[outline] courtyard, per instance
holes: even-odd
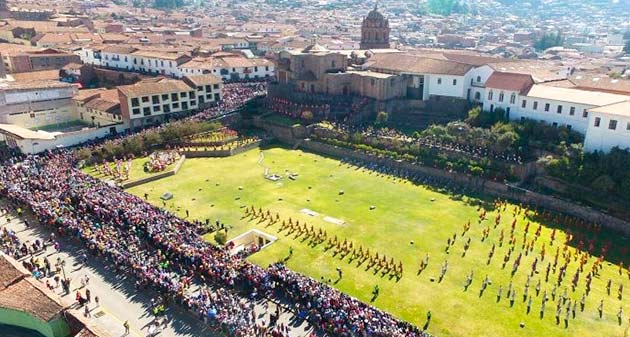
[[[436,191],[404,180],[310,153],[282,148],[249,151],[232,157],[187,159],[177,175],[134,187],[128,191],[190,220],[225,223],[229,240],[255,228],[279,239],[248,259],[262,266],[283,260],[291,269],[328,283],[346,293],[421,327],[427,325],[427,312],[432,312],[427,331],[437,336],[592,336],[594,329],[602,336],[623,336],[629,323],[618,324],[617,313],[622,305],[625,318],[630,311],[630,305],[617,296],[618,285],[629,283],[626,270],[618,268],[619,259],[628,260],[614,249],[624,245],[624,238],[603,234],[598,246],[610,240],[612,262],[604,261],[601,269],[592,282],[590,294],[586,297],[584,312],[578,304],[576,318],[564,323],[566,302],[562,302],[560,323],[556,324],[556,303],[567,287],[567,298],[574,303],[579,302],[586,290],[583,274],[574,292],[570,287],[571,279],[580,265],[577,257],[581,252],[573,245],[564,250],[565,233],[554,223],[541,224],[540,237],[533,241],[534,233],[539,226],[534,218],[527,218],[512,205],[494,206],[493,200],[483,200]],[[327,245],[282,228],[281,223],[290,219],[338,238],[402,264],[404,272],[400,279],[343,254],[337,254]],[[556,288],[557,272],[545,281],[545,267],[553,258],[556,248],[570,256],[564,281]],[[504,256],[510,248],[509,244],[498,245],[501,231],[509,233],[515,220],[515,249],[507,265],[502,269]],[[252,207],[268,212],[279,221],[264,221],[245,212]],[[533,245],[530,254],[525,254],[520,242],[524,235]],[[512,277],[512,265],[518,253],[523,253],[518,270]],[[544,292],[550,294],[544,315],[539,317]],[[512,305],[506,293],[510,283],[517,294]],[[419,266],[428,254],[430,258],[426,268],[419,274]],[[173,194],[172,200],[164,201],[159,198],[167,191]],[[438,278],[447,260],[448,268],[441,283]],[[530,275],[528,298],[522,297],[529,274]],[[538,260],[543,245],[547,253],[545,262]],[[588,270],[596,259],[589,256],[584,269]],[[472,284],[465,290],[467,278],[473,272]],[[602,319],[598,312],[600,300],[604,300]],[[480,291],[486,275],[488,280],[485,291]],[[605,286],[610,279],[612,286],[609,295]],[[215,244],[213,232],[205,238]],[[542,287],[538,293],[534,289],[540,279]],[[539,266],[530,274],[535,259]],[[471,246],[465,251],[464,246],[468,238]],[[463,226],[470,221],[470,229],[465,231]],[[553,228],[558,228],[552,245]],[[275,174],[281,179],[265,179]],[[529,297],[533,303],[528,314]],[[500,222],[495,222],[497,214],[501,214]],[[375,285],[380,291],[374,296]],[[503,296],[498,296],[499,286]],[[479,221],[484,210],[486,215]]]

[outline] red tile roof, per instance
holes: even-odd
[[[511,91],[515,91],[524,94],[534,85],[534,81],[531,75],[514,73],[500,72],[494,72],[488,79],[486,82],[486,87],[488,88],[501,89]]]
[[[4,256],[0,255],[0,289],[5,288],[23,278],[24,274],[11,264]]]

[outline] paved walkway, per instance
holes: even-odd
[[[38,253],[37,257],[43,259],[46,255],[53,268],[58,257],[65,261],[65,274],[71,281],[70,294],[64,296],[61,286],[53,290],[64,299],[73,301],[78,289],[84,296],[86,288],[90,290],[92,299],[88,306],[93,324],[109,332],[116,337],[124,335],[123,322],[130,321],[130,336],[139,337],[147,336],[153,317],[150,311],[152,297],[158,294],[150,290],[144,291],[135,290],[135,279],[126,275],[118,274],[100,259],[91,257],[85,248],[74,242],[69,241],[67,237],[57,238],[61,245],[59,253],[49,246],[45,252]],[[178,306],[172,306],[167,310],[168,324],[160,331],[159,336],[167,337],[200,336],[215,336],[206,325],[189,312]],[[32,225],[37,222],[27,215],[28,226],[20,219],[13,215],[8,223],[5,216],[0,217],[0,227],[6,227],[10,230],[14,230],[22,242],[32,242],[37,239],[41,241],[46,240],[50,237],[50,231],[38,225]],[[290,326],[290,337],[308,336],[312,331],[305,322],[296,320],[295,316],[290,312],[283,310],[278,322]],[[275,312],[276,304],[270,301],[262,301],[255,304],[255,312],[257,316],[257,322],[269,322],[269,313]],[[87,275],[90,283],[83,289],[80,280]],[[84,253],[90,257],[86,266],[79,261]],[[84,308],[70,308],[82,316]],[[93,299],[99,296],[99,306]],[[5,203],[0,200],[0,207],[5,207]],[[55,284],[54,279],[48,278],[51,284]]]

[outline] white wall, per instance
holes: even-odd
[[[106,52],[102,52],[100,62],[102,66],[124,70],[128,70],[132,69],[132,56],[129,54],[125,54]]]
[[[57,135],[54,140],[15,140],[17,147],[24,153],[39,153],[48,150],[54,149],[60,146],[68,147],[86,142],[93,139],[105,137],[110,135],[110,127],[115,127],[118,133],[125,131],[125,127],[122,123],[118,125],[84,130]]]
[[[630,148],[630,117],[628,117],[591,112],[588,121],[588,125],[584,145],[585,151],[589,152],[598,151],[609,152],[611,148],[617,146],[622,149]],[[609,129],[609,125],[611,120],[617,120],[616,130]],[[599,127],[594,126],[597,118],[599,118]]]
[[[592,105],[586,105],[567,102],[540,99],[536,98],[531,98],[524,96],[518,102],[518,108],[514,109],[515,114],[511,114],[511,118],[516,119],[522,117],[543,121],[549,124],[557,123],[557,125],[563,125],[570,126],[572,130],[585,134],[588,121],[588,115],[584,118],[584,111],[595,106]],[[522,100],[526,99],[526,108],[521,108]],[[538,108],[534,111],[534,103],[538,101]],[[546,104],[549,104],[549,112],[545,111]],[[575,112],[571,116],[571,107],[575,108]],[[562,106],[561,113],[558,113],[558,106]]]
[[[494,73],[494,69],[487,65],[471,69],[465,76],[467,86],[471,86],[471,78],[473,81],[473,85],[485,86],[485,84],[489,77]],[[480,81],[477,81],[478,77]]]
[[[14,104],[43,101],[54,100],[68,98],[72,98],[76,89],[72,86],[66,86],[68,87],[54,88],[38,88],[30,90],[23,90],[5,91],[2,103],[9,105]]]
[[[232,78],[232,74],[238,74],[240,79],[245,79],[245,67],[235,67],[233,72],[233,68],[215,67],[210,72],[211,74],[216,76],[224,80],[229,80]],[[249,78],[251,79],[271,77],[275,76],[275,68],[273,64],[266,66],[261,66],[247,67],[249,70]],[[197,68],[186,67],[184,68],[179,68],[177,72],[179,77],[190,75],[196,75],[203,74],[203,69]],[[227,69],[227,74],[221,74],[222,69]]]
[[[466,98],[465,91],[464,93],[465,81],[464,76],[440,75],[433,74],[425,75],[425,87],[428,95],[434,95],[454,97],[462,98]],[[456,81],[455,85],[452,81]]]
[[[82,48],[80,52],[77,53],[80,57],[82,62],[86,64],[90,64],[100,66],[101,64],[101,59],[96,59],[94,53],[94,49],[90,48]]]
[[[504,109],[510,108],[510,114],[509,116],[511,120],[519,120],[523,118],[541,121],[551,125],[555,123],[559,126],[568,126],[573,130],[585,134],[587,133],[588,115],[584,118],[584,111],[594,107],[593,105],[578,104],[567,102],[534,98],[526,96],[521,96],[519,93],[510,91],[490,88],[486,88],[482,96],[484,110],[489,111],[493,105],[496,108],[500,107]],[[513,93],[517,95],[514,105],[510,103],[510,98]],[[503,102],[499,102],[499,96],[502,91],[504,94]],[[493,95],[492,100],[488,99],[489,93],[492,89]],[[545,104],[549,104],[549,111],[545,111]],[[558,106],[562,106],[561,113],[558,113]],[[479,89],[473,88],[473,99],[474,97],[474,92]],[[571,108],[574,107],[574,112],[571,116]],[[527,101],[523,109],[523,100]],[[537,109],[534,109],[535,102],[537,102]]]

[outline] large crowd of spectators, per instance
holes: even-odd
[[[102,181],[89,176],[73,168],[74,159],[68,151],[27,157],[23,160],[12,159],[4,163],[0,172],[0,196],[12,202],[15,206],[31,210],[41,224],[48,226],[59,235],[71,236],[81,241],[93,256],[100,256],[113,264],[117,270],[127,272],[136,277],[138,287],[151,287],[173,301],[184,304],[213,326],[232,336],[256,336],[260,330],[251,324],[252,309],[233,291],[239,291],[252,298],[265,297],[288,302],[295,312],[322,333],[337,336],[426,336],[423,332],[412,326],[315,280],[291,271],[280,264],[263,268],[231,255],[223,248],[213,246],[201,239],[199,223],[191,223]],[[187,290],[193,278],[220,290],[192,294]],[[276,336],[284,336],[276,329]]]

